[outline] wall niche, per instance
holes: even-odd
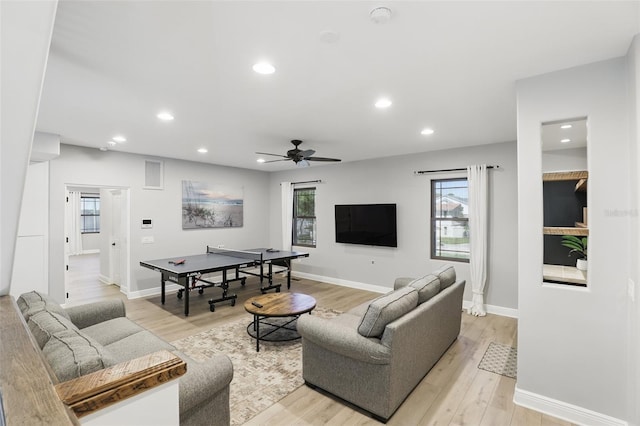
[[[588,199],[587,195],[588,181],[587,158],[587,118],[563,120],[542,124],[543,196],[543,232],[544,236],[543,273],[544,282],[549,283],[583,286],[587,285],[588,219]]]

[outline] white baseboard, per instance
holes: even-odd
[[[104,275],[100,274],[98,278],[101,283],[108,284],[112,284],[112,282],[113,282],[111,278]]]
[[[297,271],[293,271],[292,275],[307,279],[338,285],[346,287],[370,291],[380,293],[386,293],[392,290],[392,288],[377,286],[369,284],[339,279],[311,274]],[[518,310],[514,309],[491,305],[485,305],[488,313],[509,317],[518,318]],[[471,306],[471,301],[463,301],[463,308],[466,309]]]
[[[127,295],[127,299],[134,299],[152,296],[161,295],[161,289],[158,285],[158,287],[131,292],[131,290]],[[177,284],[165,284],[165,293],[174,291],[178,291],[180,289],[184,287]]]
[[[553,399],[537,394],[519,389],[516,384],[513,401],[517,405],[521,406],[556,417],[563,420],[580,425],[597,426],[628,426],[628,422],[618,419],[561,401]]]
[[[394,289],[392,288],[379,286],[357,282],[328,277],[321,276],[297,271],[292,271],[292,276],[294,276],[321,282],[338,285],[346,287],[369,291],[380,293],[386,293]]]
[[[485,303],[485,308],[488,313],[508,317],[514,318],[518,319],[518,310],[516,309],[492,305],[486,305]],[[463,303],[463,309],[467,310],[472,307],[472,302],[464,300]]]

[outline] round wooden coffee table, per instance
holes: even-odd
[[[295,326],[295,322],[300,315],[306,313],[310,313],[316,306],[316,300],[311,296],[299,293],[271,293],[253,297],[244,302],[244,306],[245,310],[253,315],[253,320],[246,329],[249,335],[256,339],[256,350],[259,351],[259,344],[261,340],[266,341],[283,341],[299,339],[300,337]]]

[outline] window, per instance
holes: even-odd
[[[100,197],[96,194],[81,194],[81,233],[100,233]]]
[[[468,262],[470,253],[468,217],[468,182],[466,178],[432,180],[431,197],[431,258]]]
[[[316,247],[316,227],[315,204],[315,188],[301,188],[299,189],[294,189],[293,200],[293,227],[292,244],[300,246]]]

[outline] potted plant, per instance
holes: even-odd
[[[580,238],[576,236],[570,235],[565,235],[562,239],[562,245],[566,247],[571,249],[569,256],[574,252],[576,252],[583,257],[582,258],[578,258],[576,264],[577,269],[587,271],[587,251],[588,237],[584,237]]]

